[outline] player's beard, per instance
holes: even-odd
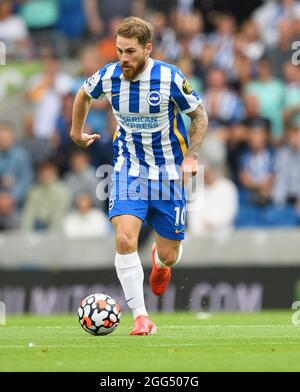
[[[143,70],[145,66],[146,62],[143,58],[142,60],[139,61],[136,66],[129,65],[129,67],[125,69],[123,63],[121,66],[123,73],[125,79],[129,81],[132,80],[134,80]]]

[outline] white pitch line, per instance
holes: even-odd
[[[34,325],[22,326],[11,326],[8,324],[4,325],[6,326],[0,326],[2,327],[0,328],[5,327],[8,329],[26,329],[30,328],[39,329],[74,329],[78,329],[78,327],[74,326],[68,326],[64,327],[60,326],[38,326]],[[79,323],[78,324],[79,326]]]
[[[213,328],[286,328],[288,327],[295,328],[294,326],[290,324],[282,325],[267,325],[269,324],[263,325],[225,325],[219,324],[211,325],[206,325],[166,325],[158,327],[161,329],[166,328],[178,329],[199,328],[206,328],[204,329]],[[26,326],[11,326],[7,325],[3,327],[5,327],[8,329],[32,328],[43,329],[78,329],[78,327],[74,326],[68,326],[64,327],[60,326],[36,326],[32,325]]]
[[[30,348],[27,344],[25,345],[10,345],[6,346],[4,345],[0,345],[0,349],[13,348],[11,349],[17,348],[28,349],[32,349],[39,348],[37,349],[60,348],[82,348],[80,347],[89,348],[95,348],[99,349],[99,347],[91,345],[83,344],[85,345],[79,344],[81,345],[69,344],[33,344]],[[119,346],[116,344],[109,344],[111,345],[106,345],[106,347],[114,347],[118,348]]]
[[[289,336],[283,335],[276,335],[272,334],[272,336],[242,336],[236,337],[228,336],[230,337],[220,336],[208,336],[206,335],[197,337],[198,340],[205,340],[209,339],[216,340],[227,340],[225,339],[233,340],[237,340],[244,339],[242,340],[259,339],[298,339],[300,342],[300,336],[298,337],[287,335]],[[87,335],[83,335],[74,337],[70,336],[47,336],[45,335],[36,337],[36,341],[37,340],[45,339],[43,340],[59,339],[68,340],[79,341],[83,339],[91,339],[94,337]],[[159,331],[156,336],[165,340],[172,339],[177,339],[177,336],[169,336],[159,335]],[[114,338],[110,337],[109,339],[127,339],[130,337],[127,335],[114,335]],[[24,341],[24,337],[14,337],[13,340],[19,340]],[[95,343],[94,339],[92,343]],[[103,335],[102,339],[105,337]]]
[[[86,345],[60,345],[58,344],[54,345],[50,345],[44,344],[46,345],[35,345],[31,347],[24,345],[10,345],[6,346],[1,344],[0,349],[41,349],[62,348],[79,348],[77,349],[84,348],[97,348],[96,346]],[[146,344],[145,347],[153,348],[158,347],[170,347],[174,348],[183,347],[195,347],[212,346],[216,345],[221,346],[232,346],[232,342],[224,343],[216,343],[210,342],[206,344],[183,343],[179,344],[178,343],[172,344],[165,343],[161,344]],[[298,343],[298,341],[294,342],[249,342],[243,342],[238,344],[255,346],[258,345],[267,345],[265,346],[272,345],[294,345]],[[118,345],[106,345],[106,347],[114,347],[118,348]]]
[[[221,325],[223,324],[217,325],[211,325],[207,324],[209,325],[189,325],[185,326],[181,325],[160,326],[160,328],[172,328],[176,329],[187,328],[235,328],[279,328],[291,327],[296,328],[292,325]]]
[[[224,343],[215,343],[209,342],[211,343],[203,344],[186,343],[180,344],[159,344],[147,345],[147,347],[175,347],[173,348],[188,346],[215,346],[213,345],[222,346],[232,346],[232,342]],[[239,345],[253,345],[251,346],[260,345],[294,345],[300,342],[297,342],[299,341],[295,342],[278,342],[280,343],[274,342],[239,342]]]

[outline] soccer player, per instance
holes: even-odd
[[[152,271],[150,277],[150,284],[154,295],[161,295],[165,292],[171,276],[171,267],[178,263],[183,255],[181,242],[184,238],[185,220],[185,195],[184,188],[177,185],[187,184],[190,177],[198,171],[198,152],[204,138],[207,126],[207,117],[199,96],[194,92],[182,73],[176,66],[152,59],[151,26],[145,21],[135,16],[124,19],[116,31],[116,45],[119,61],[105,66],[87,80],[77,94],[74,103],[72,126],[70,136],[78,146],[87,147],[100,137],[98,134],[88,134],[84,132],[85,120],[93,100],[105,96],[110,102],[118,124],[113,143],[114,151],[114,171],[112,176],[109,209],[109,217],[115,229],[116,250],[115,265],[118,277],[122,286],[127,304],[132,311],[135,321],[131,335],[150,335],[156,332],[156,326],[150,321],[145,307],[143,287],[144,273],[137,250],[139,232],[143,221],[147,220],[156,232],[155,242],[152,247]],[[189,145],[181,114],[187,113],[191,119]],[[169,197],[163,197],[163,189],[166,184],[170,187]],[[140,191],[139,198],[135,193]]]

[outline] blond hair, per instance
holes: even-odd
[[[135,17],[131,16],[124,19],[117,29],[116,36],[120,36],[126,38],[131,38],[135,37],[138,41],[140,45],[145,46],[152,41],[152,25],[139,17]]]

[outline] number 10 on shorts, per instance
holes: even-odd
[[[185,207],[184,207],[181,209],[180,207],[176,207],[174,208],[175,212],[175,227],[179,226],[180,225],[184,225],[185,223],[185,215],[186,217]]]

